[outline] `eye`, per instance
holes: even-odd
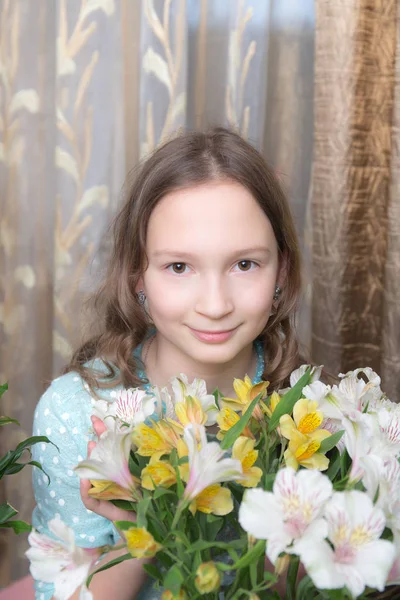
[[[237,266],[238,266],[240,271],[244,272],[252,270],[253,267],[258,265],[253,261],[247,260],[243,260],[239,262],[238,261]]]
[[[168,270],[172,270],[176,274],[181,275],[179,274],[184,274],[187,268],[187,267],[186,263],[182,263],[176,262],[178,263],[173,263],[167,267]]]

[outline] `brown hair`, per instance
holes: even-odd
[[[95,297],[95,305],[103,308],[100,333],[88,341],[76,351],[65,371],[77,371],[91,387],[110,387],[120,383],[125,387],[135,387],[143,384],[136,373],[140,365],[133,351],[145,339],[149,326],[142,308],[139,304],[135,290],[140,277],[146,268],[147,260],[145,249],[147,227],[151,213],[159,201],[167,194],[175,190],[223,179],[237,182],[249,190],[268,218],[273,228],[280,255],[286,262],[286,280],[274,314],[269,319],[260,337],[264,343],[266,358],[263,378],[270,381],[271,389],[279,388],[298,364],[298,346],[294,325],[294,316],[301,287],[300,260],[297,236],[287,200],[279,182],[258,151],[237,134],[219,126],[206,132],[186,132],[162,145],[144,162],[125,203],[116,218],[113,226],[114,242],[105,280]],[[107,375],[101,377],[87,362],[96,357],[101,358],[108,369]]]

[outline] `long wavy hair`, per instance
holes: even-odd
[[[75,353],[65,371],[77,371],[91,388],[109,388],[121,383],[125,388],[140,386],[143,382],[138,375],[138,369],[143,367],[139,359],[135,358],[134,351],[146,338],[150,324],[135,292],[139,279],[147,267],[146,234],[151,212],[164,196],[176,190],[204,184],[211,181],[228,180],[237,182],[249,190],[271,223],[278,246],[280,261],[286,260],[286,279],[274,314],[269,317],[260,338],[263,342],[266,356],[263,378],[270,381],[270,389],[276,389],[283,385],[291,371],[298,365],[298,346],[294,318],[301,287],[301,267],[298,241],[287,199],[278,179],[257,150],[234,132],[219,126],[206,132],[197,131],[184,133],[162,145],[143,164],[113,225],[113,247],[104,281],[94,297],[94,305],[97,310],[96,320],[100,332],[84,343]],[[93,358],[101,358],[107,368],[105,373],[93,368]]]

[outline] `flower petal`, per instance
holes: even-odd
[[[239,522],[243,529],[258,539],[269,539],[273,533],[283,528],[283,515],[281,507],[279,503],[272,492],[267,492],[260,489],[246,490],[239,509]]]

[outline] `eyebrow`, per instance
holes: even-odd
[[[194,255],[190,253],[177,250],[169,249],[161,249],[152,253],[153,257],[166,256],[178,256],[183,259],[190,259],[194,258]],[[264,246],[257,246],[253,247],[241,249],[232,253],[232,256],[245,256],[250,255],[253,253],[261,252],[267,254],[271,253],[270,249]]]

